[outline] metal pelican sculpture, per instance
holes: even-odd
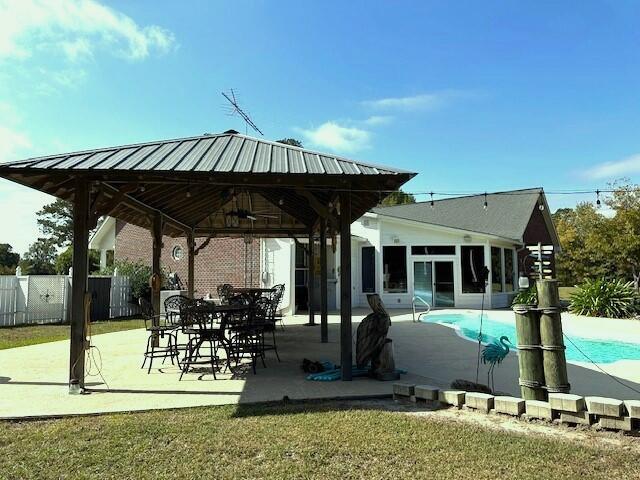
[[[491,390],[495,392],[494,377],[494,369],[496,364],[500,364],[510,351],[509,346],[512,344],[507,336],[501,336],[499,340],[495,340],[491,343],[485,346],[481,356],[483,364],[490,364],[487,375],[487,384],[491,378]]]

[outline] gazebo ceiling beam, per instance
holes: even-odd
[[[129,193],[124,193],[124,199],[122,203],[131,209],[136,210],[148,216],[152,216],[157,212],[163,215],[166,222],[173,225],[176,228],[185,232],[192,230],[190,226],[174,218],[161,210],[152,207],[133,197]],[[108,193],[109,191],[116,195],[122,192],[118,188],[106,183],[101,183]]]
[[[278,195],[273,195],[273,192],[262,191],[261,194],[267,201],[277,208],[281,210],[289,215],[304,225],[308,228],[313,224],[314,219],[310,219],[307,217],[301,215],[299,206],[291,205],[285,199],[280,205],[280,199]]]
[[[286,238],[292,235],[308,236],[309,231],[308,227],[284,227],[275,229],[273,228],[261,228],[227,227],[222,228],[194,228],[194,235],[198,237],[206,237],[210,236],[214,237],[222,235],[232,236],[236,235],[240,236],[249,234],[254,235],[267,236],[279,238]]]

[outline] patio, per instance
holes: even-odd
[[[256,376],[249,369],[239,378],[231,379],[230,375],[220,375],[215,382],[210,374],[200,378],[197,373],[188,373],[179,382],[179,370],[168,363],[147,375],[146,369],[140,369],[146,337],[145,330],[133,330],[94,336],[93,341],[102,359],[102,374],[108,385],[104,384],[95,368],[88,369],[87,384],[89,395],[69,396],[67,392],[68,340],[0,351],[0,418],[68,415],[229,404],[243,404],[256,402],[305,399],[376,397],[391,394],[391,383],[359,378],[349,382],[308,382],[300,367],[303,358],[338,362],[340,351],[339,337],[340,315],[333,314],[328,317],[329,343],[318,343],[317,329],[304,326],[307,316],[287,317],[285,331],[277,331],[282,362],[278,363],[272,352],[267,357],[267,369],[259,365]],[[392,324],[389,335],[393,339],[397,366],[409,370],[402,380],[445,387],[455,378],[472,379],[476,358],[476,345],[459,337],[453,329],[435,324],[412,323],[410,312],[391,310]],[[574,364],[568,364],[573,393],[631,399],[638,397],[597,370]],[[518,361],[516,355],[510,354],[496,371],[496,388],[517,395]],[[640,388],[640,378],[634,365],[624,365],[616,370],[607,368],[636,388]],[[368,312],[359,310],[353,313],[354,327]],[[481,374],[483,379],[486,370],[482,367]]]

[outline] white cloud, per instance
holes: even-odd
[[[586,177],[594,179],[604,179],[620,177],[632,174],[640,174],[640,154],[636,154],[620,160],[602,163],[591,168],[584,173]]]
[[[24,134],[6,126],[0,125],[0,163],[15,160],[20,153],[30,148],[31,148],[31,143],[28,137]]]
[[[366,107],[377,110],[396,111],[408,111],[435,110],[448,104],[453,100],[459,98],[476,96],[473,93],[464,91],[454,90],[445,90],[440,92],[424,93],[412,96],[398,97],[392,97],[363,101],[362,104]]]
[[[379,126],[388,124],[393,121],[393,117],[386,115],[373,115],[364,120],[363,124],[370,126]]]
[[[3,227],[2,238],[2,243],[9,243],[15,251],[23,255],[27,250],[29,245],[40,236],[35,213],[46,204],[56,200],[52,196],[11,182],[0,178],[0,216]]]
[[[0,57],[26,58],[32,55],[33,51],[45,49],[63,54],[71,61],[92,55],[95,47],[100,46],[105,47],[119,56],[132,60],[144,59],[152,52],[165,53],[175,46],[175,38],[172,32],[156,25],[140,26],[130,17],[94,0],[0,0]]]
[[[329,149],[333,151],[349,153],[368,148],[371,135],[369,131],[354,127],[346,127],[332,121],[328,121],[314,129],[298,129],[308,142],[316,147]]]

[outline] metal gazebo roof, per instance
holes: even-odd
[[[306,235],[317,223],[320,216],[331,219],[336,210],[338,193],[346,191],[350,192],[352,206],[351,215],[354,220],[379,203],[385,192],[395,190],[416,174],[411,172],[363,163],[332,155],[255,138],[229,131],[224,133],[96,149],[39,157],[0,165],[0,176],[73,202],[75,185],[79,177],[92,184],[92,208],[95,215],[110,215],[146,228],[151,227],[153,214],[160,213],[165,218],[165,234],[180,236],[190,232],[197,236],[253,234],[263,236]]]

